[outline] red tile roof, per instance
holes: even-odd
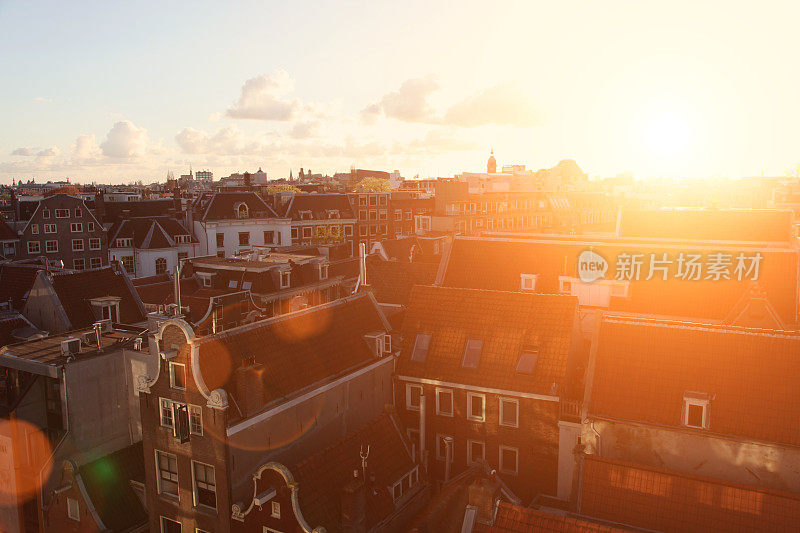
[[[7,223],[5,218],[0,214],[0,240],[18,240],[19,236],[17,232],[12,229]]]
[[[121,272],[117,272],[112,266],[102,268],[80,271],[69,271],[52,273],[52,284],[59,299],[71,323],[73,329],[88,327],[96,320],[93,314],[89,300],[95,298],[106,296],[115,296],[121,298],[119,307],[121,323],[134,324],[145,320],[142,310],[142,303],[136,291],[129,285]]]
[[[660,321],[637,318],[605,316],[600,325],[595,367],[589,410],[593,416],[616,418],[670,426],[680,426],[685,391],[691,391],[710,394],[710,432],[795,445],[800,445],[800,419],[797,415],[800,393],[795,377],[800,375],[800,333],[704,324]]]
[[[380,303],[407,304],[411,295],[411,290],[414,285],[431,285],[435,281],[439,263],[396,261],[386,261],[374,256],[368,256],[367,261],[367,280],[377,299]]]
[[[191,242],[196,243],[197,239],[191,236],[191,232],[178,221],[173,218],[162,216],[157,217],[136,217],[123,220],[108,233],[113,236],[109,239],[109,247],[115,247],[117,238],[133,238],[135,248],[148,249],[154,249],[169,248],[175,246],[174,240],[177,235],[187,235],[191,237]]]
[[[571,516],[555,514],[529,508],[525,508],[501,501],[496,512],[494,524],[489,526],[477,522],[474,531],[478,533],[521,533],[525,532],[534,533],[609,533],[626,531],[627,530],[600,524]]]
[[[411,298],[403,326],[403,347],[396,367],[399,375],[428,378],[471,385],[542,394],[552,394],[552,383],[563,383],[572,343],[573,326],[577,311],[577,298],[569,296],[416,286],[412,289]],[[477,368],[461,368],[467,339],[483,339],[483,345]],[[533,375],[515,372],[523,347],[538,347],[538,358]],[[426,333],[432,335],[425,363],[410,360],[417,333]]]
[[[672,264],[668,280],[662,280],[659,274],[647,281],[650,253],[660,259],[664,252],[674,261],[680,252],[708,254],[721,251],[735,255],[742,251],[749,257],[759,251],[762,255],[758,283],[785,324],[796,323],[798,254],[795,247],[761,243],[732,244],[718,241],[674,241],[554,235],[523,238],[456,238],[446,259],[446,269],[442,282],[443,286],[514,291],[520,290],[520,274],[538,274],[535,292],[556,293],[560,291],[559,276],[577,277],[577,258],[581,252],[591,249],[608,260],[607,280],[616,276],[616,257],[622,253],[643,253],[645,262],[641,269],[641,279],[630,281],[629,297],[611,297],[609,310],[657,315],[724,320],[753,283],[750,279],[706,280],[689,281],[675,278],[676,262]]]
[[[371,332],[386,331],[388,327],[374,301],[369,295],[362,293],[323,305],[244,326],[199,339],[199,366],[206,384],[210,390],[225,388],[229,393],[236,390],[237,369],[248,366],[251,357],[261,366],[258,371],[261,380],[264,404],[280,399],[299,390],[357,367],[376,361],[376,354],[369,349],[363,335]]]
[[[797,531],[800,523],[800,495],[733,483],[601,458],[589,454],[585,459],[582,476],[581,501],[581,514],[605,520],[653,530],[682,532],[733,531],[753,531],[772,532]]]
[[[234,209],[240,202],[248,206],[248,218],[274,218],[279,216],[260,196],[253,192],[220,192],[211,194],[204,194],[194,202],[193,207],[199,211],[196,219],[206,221],[236,219],[236,214]]]
[[[296,220],[301,220],[300,211],[311,211],[313,219],[320,220],[328,220],[327,210],[338,210],[340,219],[351,219],[355,218],[352,208],[346,194],[295,194],[287,205],[283,216]]]
[[[299,486],[300,508],[304,517],[311,527],[323,526],[330,532],[342,531],[341,520],[341,505],[342,489],[353,480],[353,470],[361,471],[361,461],[360,452],[369,446],[366,477],[368,489],[375,488],[376,494],[369,489],[366,496],[366,527],[371,527],[390,515],[395,510],[391,494],[388,489],[414,468],[415,463],[410,454],[410,444],[402,433],[397,417],[392,413],[384,413],[343,440],[310,457],[291,469]],[[374,486],[371,480],[371,475],[375,476]]]
[[[5,302],[10,300],[14,309],[21,309],[33,285],[38,271],[46,269],[42,265],[32,264],[13,264],[8,264],[0,265],[0,301]]]

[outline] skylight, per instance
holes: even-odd
[[[467,339],[462,365],[463,368],[477,368],[481,353],[483,341],[480,339]]]
[[[516,368],[516,372],[526,374],[533,374],[538,358],[539,351],[538,347],[532,347],[528,346],[528,347],[523,348],[519,361]]]
[[[412,353],[411,360],[414,361],[424,362],[426,359],[431,338],[431,334],[427,334],[419,333],[416,337]]]

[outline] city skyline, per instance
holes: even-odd
[[[0,61],[8,82],[0,86],[5,127],[0,136],[0,183],[29,178],[111,182],[163,179],[168,171],[209,168],[218,176],[261,167],[273,178],[286,177],[301,166],[324,173],[360,168],[399,169],[405,177],[449,176],[461,171],[482,171],[491,148],[501,165],[519,163],[534,169],[551,167],[564,158],[575,159],[590,176],[610,176],[630,170],[637,178],[781,175],[798,162],[800,103],[793,97],[800,75],[785,62],[800,49],[800,38],[791,31],[799,7],[782,1],[750,8],[745,5],[674,3],[667,9],[625,2],[558,5],[466,2],[456,13],[445,3],[292,5],[247,3],[235,11],[206,3],[189,12],[176,6],[111,6],[89,3],[74,6],[0,2],[0,48],[9,51]]]

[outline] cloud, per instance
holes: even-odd
[[[299,122],[294,124],[290,132],[290,136],[297,139],[306,139],[314,136],[318,128],[319,124],[315,122]]]
[[[61,151],[58,147],[52,145],[52,147],[45,149],[39,151],[35,154],[39,157],[54,157],[60,155]]]
[[[445,114],[443,121],[446,124],[467,127],[473,127],[491,124],[517,126],[535,126],[542,123],[541,115],[518,85],[514,84],[500,84],[485,90],[449,108]]]
[[[100,145],[103,155],[114,158],[133,158],[144,154],[147,150],[148,140],[145,128],[139,128],[129,121],[120,121],[115,124],[108,133],[105,141]]]
[[[298,99],[286,99],[285,96],[293,90],[294,82],[285,70],[276,70],[270,75],[263,75],[249,79],[243,84],[239,98],[233,106],[227,109],[226,114],[229,118],[244,119],[286,121],[293,119],[297,114],[302,106]]]
[[[53,99],[51,98],[47,98],[39,96],[40,97],[35,97],[33,100],[38,103],[52,103]]]
[[[382,112],[387,117],[407,122],[419,122],[428,123],[435,122],[434,111],[427,100],[428,96],[440,87],[434,75],[429,75],[422,78],[409,79],[402,83],[399,90],[385,94],[379,102],[366,106],[361,113],[362,121],[369,124],[375,122]]]
[[[76,139],[75,143],[72,147],[72,154],[76,159],[83,160],[96,159],[103,153],[99,145],[98,145],[94,134],[81,134]]]
[[[414,139],[395,148],[395,152],[399,154],[407,153],[432,155],[437,154],[456,151],[465,151],[478,149],[480,145],[474,141],[461,138],[453,134],[452,130],[445,128],[431,129],[421,138]]]
[[[256,154],[264,152],[268,147],[267,143],[260,139],[245,135],[242,131],[235,127],[225,127],[213,134],[187,127],[180,131],[175,138],[177,144],[184,153],[193,154],[235,155],[250,154]]]
[[[11,152],[11,155],[20,156],[31,156],[35,155],[35,151],[31,148],[27,147],[21,147],[16,149]]]

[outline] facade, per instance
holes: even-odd
[[[433,210],[435,200],[432,198],[425,198],[417,194],[406,192],[396,191],[391,193],[389,204],[390,221],[389,226],[389,236],[397,237],[414,235],[416,232],[416,226],[415,221],[420,217],[430,216]]]
[[[393,361],[390,345],[384,342],[389,327],[370,295],[360,294],[328,304],[232,329],[216,335],[195,338],[192,328],[182,320],[163,321],[155,338],[160,351],[159,370],[140,383],[148,514],[150,531],[204,530],[222,533],[236,530],[236,518],[253,503],[253,476],[264,463],[293,464],[322,450],[376,418],[391,400]]]
[[[410,436],[428,460],[428,471],[432,478],[444,481],[473,465],[487,464],[499,474],[519,497],[527,501],[540,493],[555,495],[559,476],[560,440],[574,442],[574,429],[562,427],[560,405],[570,388],[567,376],[568,363],[574,356],[573,336],[577,326],[577,301],[574,297],[416,286],[413,290],[403,326],[403,346],[397,365],[397,405]]]
[[[6,259],[12,259],[16,257],[20,241],[19,236],[16,231],[11,228],[6,221],[5,218],[0,215],[0,254]]]
[[[110,261],[121,262],[127,273],[134,278],[147,277],[172,272],[186,259],[196,256],[199,245],[198,240],[177,220],[166,216],[156,217],[127,218],[110,229],[109,249]]]
[[[346,195],[342,194],[295,194],[289,200],[284,213],[285,217],[291,219],[291,245],[320,246],[345,245],[349,250],[349,255],[353,255],[356,248],[356,220]]]
[[[278,215],[263,199],[253,192],[219,192],[201,195],[192,205],[189,212],[189,222],[199,243],[198,255],[214,255],[222,257],[231,257],[240,252],[251,250],[253,246],[285,246],[291,243],[291,224],[289,219]]]
[[[108,264],[108,247],[107,238],[103,227],[81,199],[64,194],[56,194],[39,201],[38,206],[20,232],[20,248],[17,258],[24,259],[45,256],[52,265],[62,262],[64,267],[79,270],[104,266]]]
[[[355,237],[359,243],[364,243],[369,250],[373,242],[385,239],[390,235],[389,230],[390,223],[389,208],[389,200],[392,194],[388,192],[368,192],[348,193],[348,198],[353,212],[356,216],[357,220],[355,231]]]

